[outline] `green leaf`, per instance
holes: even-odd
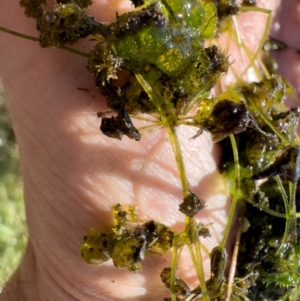
[[[204,19],[201,26],[200,27],[201,36],[206,39],[212,38],[216,33],[217,31],[217,13],[215,5],[212,3],[205,3],[204,1],[200,1],[202,2],[202,5],[205,11]]]

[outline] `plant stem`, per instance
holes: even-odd
[[[222,241],[221,242],[220,247],[225,248],[225,245],[228,237],[232,222],[236,206],[239,186],[240,180],[240,174],[239,159],[237,147],[234,135],[230,134],[232,135],[229,135],[233,151],[234,160],[235,168],[235,181],[234,188],[233,197],[227,222]]]
[[[175,157],[181,181],[182,185],[184,199],[189,196],[189,189],[185,171],[183,159],[179,143],[177,134],[175,129],[176,125],[176,119],[168,107],[166,102],[157,90],[154,84],[151,85],[147,79],[140,74],[134,74],[156,107],[161,117],[161,124],[166,127]],[[201,290],[204,301],[209,301],[210,299],[207,292],[202,261],[200,241],[197,232],[197,227],[194,218],[186,217],[186,227],[184,232],[189,236],[191,241],[188,245],[191,255],[200,283]],[[171,297],[172,301],[176,301],[176,296],[172,293],[175,281],[175,275],[178,258],[177,246],[174,246],[172,263],[170,284],[172,296]],[[176,237],[174,239],[174,244],[178,243]],[[195,249],[195,254],[193,251],[193,246]]]
[[[166,127],[173,150],[175,157],[179,173],[182,185],[184,198],[188,197],[189,193],[188,181],[186,177],[183,159],[179,143],[177,134],[175,130],[176,122],[174,117],[172,113],[167,106],[164,100],[157,90],[155,89],[154,85],[150,85],[148,81],[140,74],[134,74],[148,95],[155,105],[160,115],[161,119],[161,124]]]
[[[17,31],[10,30],[5,28],[1,26],[0,27],[0,31],[6,32],[7,33],[24,39],[29,40],[36,42],[38,42],[40,41],[39,38],[38,38],[28,35],[16,32]],[[85,53],[75,49],[65,46],[59,46],[58,48],[62,49],[75,54],[85,57],[89,57],[89,54]]]

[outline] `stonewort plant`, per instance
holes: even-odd
[[[105,232],[97,230],[97,224],[87,232],[81,247],[80,254],[87,263],[100,264],[111,259],[115,267],[137,272],[141,270],[143,260],[148,256],[160,256],[168,252],[172,254],[171,266],[163,268],[159,276],[171,295],[164,300],[208,301],[213,300],[299,300],[299,224],[296,200],[298,191],[300,148],[296,131],[300,113],[299,109],[287,109],[284,105],[285,96],[293,89],[276,71],[268,51],[283,44],[278,41],[266,39],[271,20],[271,11],[256,6],[255,1],[244,0],[239,6],[234,0],[193,0],[188,2],[180,0],[132,0],[134,10],[116,16],[111,23],[101,23],[83,10],[92,4],[90,0],[63,0],[49,3],[45,0],[20,0],[27,16],[35,19],[40,35],[37,40],[42,47],[59,47],[87,57],[87,68],[94,75],[96,85],[107,101],[107,110],[97,113],[101,120],[100,131],[108,137],[120,140],[125,136],[136,141],[142,140],[144,135],[163,128],[167,131],[177,165],[182,189],[182,202],[177,209],[185,216],[184,229],[177,231],[155,220],[141,220],[133,207],[124,206],[119,201],[112,208],[113,222],[110,229]],[[228,218],[221,243],[210,251],[205,246],[205,238],[210,236],[210,224],[197,223],[196,216],[198,212],[209,205],[190,188],[177,131],[179,125],[197,128],[194,140],[205,132],[210,133],[213,141],[220,144],[223,153],[219,168],[228,180],[232,197]],[[266,28],[256,50],[249,49],[239,37],[236,20],[238,16],[250,11],[266,16]],[[184,247],[188,250],[198,281],[195,288],[179,277],[178,263]],[[246,59],[244,70],[238,73],[226,50],[221,48],[220,39],[225,36],[242,50]],[[226,246],[237,208],[241,217],[238,231],[231,230],[236,238],[229,267]],[[87,37],[92,40],[93,48],[89,53],[83,53],[68,47]],[[210,278],[206,279],[204,273],[203,254],[210,258]],[[221,77],[228,72],[235,76],[235,84],[225,86]],[[247,73],[251,70],[256,76],[250,82]],[[135,126],[135,119],[146,123],[141,127]]]

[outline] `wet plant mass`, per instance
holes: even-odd
[[[63,47],[76,43],[79,39],[90,37],[96,42],[94,48],[88,55],[88,70],[94,75],[96,85],[107,100],[108,111],[97,113],[101,118],[101,130],[104,135],[121,140],[123,136],[139,141],[147,133],[163,127],[167,131],[177,164],[182,187],[182,202],[178,208],[185,216],[185,227],[181,232],[177,232],[154,220],[140,221],[130,208],[117,204],[113,207],[113,226],[106,232],[99,232],[95,227],[88,231],[81,248],[81,256],[88,263],[100,263],[111,259],[116,267],[135,272],[140,270],[143,259],[149,255],[162,255],[172,249],[172,265],[164,269],[160,275],[162,282],[170,291],[170,300],[256,300],[299,300],[299,216],[297,203],[300,153],[297,132],[300,112],[297,108],[287,109],[284,105],[285,96],[291,89],[287,82],[271,68],[272,64],[263,64],[259,52],[246,51],[251,69],[255,70],[257,80],[250,83],[239,76],[234,84],[214,97],[210,91],[228,70],[234,73],[233,65],[225,51],[220,48],[219,37],[224,31],[238,44],[233,23],[235,16],[251,10],[267,16],[267,28],[259,47],[264,44],[270,21],[270,11],[255,6],[255,1],[243,1],[241,7],[233,0],[132,0],[134,10],[118,16],[110,23],[100,23],[85,13],[84,8],[92,4],[90,0],[70,0],[58,1],[53,5],[48,5],[46,0],[20,0],[26,15],[37,20],[37,27],[40,33],[39,42],[42,47]],[[211,274],[209,279],[205,279],[201,254],[205,248],[202,240],[209,236],[209,225],[197,224],[195,215],[208,204],[189,188],[176,129],[178,125],[192,126],[198,128],[195,139],[205,131],[210,133],[214,142],[218,143],[227,151],[223,153],[220,169],[230,182],[233,198],[227,223],[221,243],[210,252]],[[238,203],[243,221],[247,220],[248,226],[237,240],[240,244],[237,255],[237,266],[231,265],[228,277],[226,272],[227,260],[226,243]],[[181,251],[184,246],[188,247],[199,283],[194,289],[177,276],[177,265]],[[135,126],[133,120],[141,117],[150,124],[140,129]],[[123,82],[117,80],[121,70],[124,78]],[[268,50],[265,46],[265,58],[269,58]],[[274,45],[270,40],[266,45]]]

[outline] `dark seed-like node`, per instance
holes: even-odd
[[[221,51],[219,49],[216,45],[213,45],[213,46],[205,48],[205,52],[208,57],[210,61],[210,69],[214,72],[219,71],[220,73],[224,73],[228,71],[229,64],[228,59],[228,57]]]
[[[242,1],[241,6],[256,6],[256,0],[243,0],[243,3]]]
[[[215,120],[215,125],[208,126],[206,129],[211,132],[213,137],[214,141],[218,141],[221,136],[225,134],[227,135],[232,134],[237,134],[244,131],[249,124],[250,118],[249,112],[244,102],[239,103],[235,103],[231,101],[227,100],[222,100],[217,103],[214,108],[212,114],[214,122]]]
[[[163,283],[164,283],[167,288],[170,288],[170,280],[171,272],[171,268],[167,267],[163,269],[163,270],[160,274],[161,279]]]
[[[212,237],[211,236],[209,229],[202,224],[201,223],[197,225],[198,235],[204,238]]]
[[[100,129],[104,135],[109,136],[107,137],[114,138],[120,140],[122,139],[123,135],[122,131],[119,128],[118,121],[117,117],[113,117],[107,118],[109,117],[104,117],[102,118],[102,122],[100,128]]]
[[[231,16],[237,14],[239,10],[236,0],[216,0],[212,1],[215,3],[217,9],[218,21],[218,25],[222,24],[222,23],[226,17]]]
[[[191,192],[189,194],[179,206],[179,211],[190,217],[192,217],[198,213],[198,211],[204,208],[206,203],[205,202],[204,200],[199,199],[199,197],[195,194]]]
[[[145,223],[145,230],[149,232],[149,233],[153,233],[156,232],[157,228],[157,227],[156,223],[152,220],[149,220],[151,221]]]
[[[186,282],[184,280],[176,278],[175,280],[174,291],[171,292],[173,293],[180,296],[185,296],[189,294],[190,293],[190,289]],[[165,268],[164,268],[160,275],[162,281],[169,290],[171,287],[170,282],[171,272],[171,268],[167,267]]]
[[[142,0],[131,0],[132,4],[136,7],[143,5],[144,5],[145,2]]]
[[[106,136],[120,140],[122,139],[123,135],[125,135],[134,140],[139,141],[141,137],[140,133],[139,132],[134,126],[128,114],[125,109],[124,107],[119,113],[117,116],[109,117],[103,117],[100,129]]]

